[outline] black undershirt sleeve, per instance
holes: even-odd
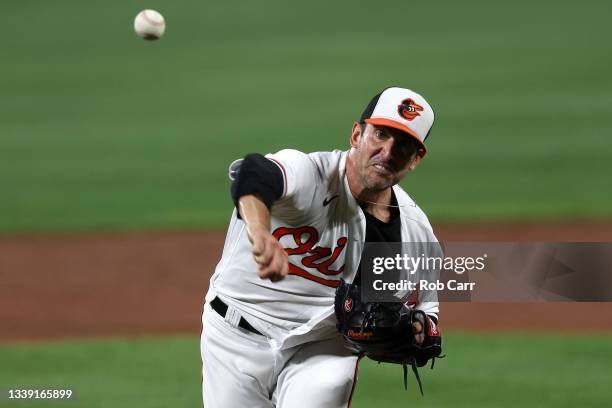
[[[282,196],[284,188],[284,183],[283,174],[280,168],[274,163],[260,154],[253,153],[245,156],[234,180],[231,187],[231,196],[238,211],[238,202],[241,197],[247,195],[258,195],[263,201],[268,209]],[[239,211],[237,216],[240,218]]]

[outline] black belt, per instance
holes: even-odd
[[[217,312],[223,319],[226,315],[228,307],[226,304],[217,297],[215,297],[210,303],[213,310]],[[261,335],[261,333],[257,330],[249,323],[243,318],[241,316],[239,321],[238,326],[244,329],[256,334]]]

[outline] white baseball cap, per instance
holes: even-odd
[[[391,87],[384,90],[373,98],[363,112],[360,119],[360,123],[365,123],[391,127],[403,131],[418,141],[423,151],[423,156],[427,151],[424,143],[428,136],[433,125],[435,116],[432,108],[429,104],[420,94],[408,89],[396,87]]]

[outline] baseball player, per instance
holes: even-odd
[[[364,242],[437,242],[430,224],[423,212],[398,184],[407,173],[415,169],[426,153],[425,142],[434,122],[434,111],[422,96],[408,89],[393,87],[384,90],[373,98],[363,112],[359,121],[353,124],[348,151],[317,152],[308,154],[293,150],[284,150],[269,155],[250,154],[230,165],[231,191],[236,208],[232,215],[221,259],[211,279],[204,310],[201,349],[203,364],[203,399],[206,408],[251,407],[301,408],[306,407],[348,407],[355,387],[359,357],[346,348],[336,328],[334,313],[334,295],[342,280],[352,282],[361,275],[360,261]],[[437,323],[438,302],[426,301],[410,305],[424,311],[432,323]],[[414,326],[415,337],[422,339],[426,334],[417,322]]]

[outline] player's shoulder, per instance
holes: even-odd
[[[307,166],[312,164],[308,154],[295,149],[283,149],[273,153],[266,154],[267,158],[277,162],[283,163],[283,164],[288,166],[293,165],[303,165]]]
[[[295,149],[284,149],[274,153],[265,156],[280,163],[289,166],[296,166],[311,167],[312,170],[317,172],[322,178],[331,173],[335,173],[340,166],[344,152],[339,150],[329,151],[322,151],[306,153]]]
[[[309,153],[309,155],[313,161],[321,165],[321,166],[338,165],[340,162],[345,152],[340,150],[335,150],[331,151],[325,151],[313,152]]]
[[[316,163],[322,163],[339,162],[344,152],[340,150],[328,151],[321,151],[306,153],[296,149],[287,148],[271,154],[270,155],[280,158],[287,159],[310,160]]]
[[[428,218],[425,213],[406,191],[400,185],[395,185],[393,189],[400,208],[400,213],[405,220],[426,230],[433,235],[433,229]]]
[[[345,152],[338,150],[330,151],[315,152],[309,153],[309,156],[318,169],[319,173],[323,176],[331,174],[337,174],[340,168]]]

